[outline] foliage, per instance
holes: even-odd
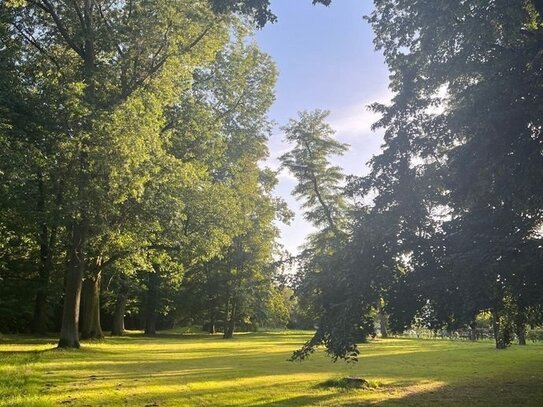
[[[105,310],[112,312],[120,300],[133,317],[140,315],[154,321],[157,314],[174,315],[184,275],[213,261],[219,263],[230,254],[234,245],[254,246],[251,274],[261,275],[271,262],[271,248],[277,233],[272,221],[285,215],[284,204],[271,195],[276,174],[258,167],[267,154],[266,141],[272,126],[266,114],[273,101],[276,72],[272,60],[250,41],[252,26],[275,20],[267,1],[113,1],[77,1],[64,4],[43,0],[11,3],[0,9],[0,63],[7,73],[0,80],[0,171],[2,175],[0,206],[0,276],[3,290],[13,291],[14,296],[2,295],[0,309],[9,311],[0,329],[4,331],[28,331],[33,320],[39,320],[39,330],[58,329],[60,301],[64,301],[60,346],[78,347],[79,297],[90,306],[81,306],[81,321],[99,321],[94,330],[100,337],[100,288],[106,280]],[[259,278],[260,290],[276,290],[271,277]],[[244,286],[249,299],[256,291]],[[57,295],[64,285],[64,296]]]
[[[543,329],[539,328],[535,328],[537,329],[532,329],[527,332],[527,340],[534,342],[543,342]]]
[[[329,298],[318,311],[321,321],[315,339],[296,356],[301,357],[313,351],[316,345],[324,343],[333,357],[349,357],[356,352],[356,325],[366,323],[364,316],[374,302],[383,299],[394,331],[403,331],[415,321],[434,330],[473,325],[477,314],[483,311],[492,311],[497,348],[504,348],[512,341],[514,331],[522,339],[529,313],[538,309],[543,291],[541,264],[542,187],[540,174],[543,169],[541,120],[542,104],[541,50],[543,8],[540,1],[478,1],[472,2],[375,0],[375,10],[366,19],[374,28],[376,49],[382,51],[391,74],[390,88],[394,95],[390,104],[373,104],[372,109],[382,117],[372,127],[384,129],[384,144],[381,152],[370,161],[370,174],[364,177],[350,177],[345,193],[359,203],[347,216],[345,223],[351,226],[342,244],[337,246],[337,236],[321,236],[320,244],[336,248],[323,254],[334,266],[334,278],[318,277],[306,272],[304,284],[312,284],[318,298]],[[309,201],[307,218],[314,218],[313,202]]]

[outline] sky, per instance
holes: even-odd
[[[275,169],[279,167],[278,157],[289,149],[279,128],[287,123],[290,118],[296,118],[299,111],[318,109],[331,110],[329,122],[336,131],[337,140],[351,145],[349,151],[342,157],[334,158],[334,163],[343,167],[346,174],[362,175],[368,172],[367,161],[378,152],[382,143],[382,133],[371,131],[370,126],[378,117],[367,109],[367,105],[374,102],[386,102],[391,99],[388,87],[388,71],[381,53],[374,50],[372,29],[363,17],[371,12],[373,3],[369,0],[335,0],[330,7],[313,6],[311,0],[272,0],[272,9],[278,18],[278,22],[266,26],[255,35],[260,48],[271,55],[278,67],[279,75],[276,91],[276,100],[270,111],[270,117],[278,123],[269,141],[270,157],[265,164]],[[297,181],[284,169],[279,176],[279,183],[275,193],[286,200],[295,217],[289,226],[281,225],[281,242],[290,253],[297,254],[307,235],[314,229],[304,220],[300,205],[291,194]]]

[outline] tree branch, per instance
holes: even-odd
[[[24,40],[34,47],[42,54],[48,58],[55,66],[56,68],[60,70],[60,65],[56,59],[54,58],[42,47],[39,44],[32,35],[24,30],[18,25],[14,23],[13,26],[16,30],[20,33]]]
[[[312,170],[309,170],[310,174],[309,174],[313,185],[313,189],[319,202],[325,213],[325,215],[330,226],[334,231],[337,234],[339,231],[333,218],[330,210],[328,206],[324,201],[322,197],[316,176]],[[307,140],[302,140],[308,152],[310,157],[312,156],[312,152]]]
[[[81,58],[84,58],[84,51],[82,47],[78,46],[74,39],[70,35],[67,29],[64,25],[60,17],[55,10],[49,0],[41,0],[42,4],[38,1],[32,0],[28,0],[29,4],[32,4],[40,8],[49,14],[52,18],[57,28],[69,47],[73,49]]]

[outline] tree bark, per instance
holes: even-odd
[[[99,271],[88,276],[83,282],[81,310],[81,339],[101,339],[104,337],[100,321],[100,294],[101,272]]]
[[[40,238],[40,262],[38,278],[38,286],[36,294],[34,312],[31,327],[32,332],[36,334],[45,334],[47,330],[47,299],[50,280],[50,276],[52,271],[51,244],[53,244],[53,232],[52,230],[50,239],[49,234],[48,227],[43,223]]]
[[[125,328],[124,325],[124,319],[127,299],[128,289],[125,278],[124,276],[121,276],[121,280],[119,289],[116,300],[115,308],[113,316],[111,336],[123,336]]]
[[[33,318],[31,325],[31,329],[32,333],[44,335],[47,331],[47,302],[48,282],[49,281],[45,282],[46,276],[40,273],[39,280],[40,286],[36,294],[34,311]]]
[[[145,335],[156,335],[156,322],[157,316],[156,314],[158,302],[157,294],[158,296],[159,275],[156,271],[154,272],[150,272],[148,279],[148,286],[146,306],[145,319]]]
[[[211,300],[209,304],[209,311],[210,319],[208,331],[211,335],[216,333],[216,312],[215,301]]]
[[[71,240],[69,248],[69,257],[68,268],[66,276],[65,293],[61,330],[59,337],[58,347],[63,348],[79,348],[79,321],[80,301],[82,285],[82,281],[85,267],[84,260],[86,236],[86,227],[83,221],[73,222],[71,229]]]

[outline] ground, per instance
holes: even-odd
[[[135,334],[120,338],[84,343],[80,350],[56,350],[54,338],[0,337],[0,407],[25,406],[148,406],[366,406],[543,406],[543,344],[530,344],[524,347],[515,346],[498,352],[489,341],[474,343],[463,341],[400,339],[375,340],[361,346],[361,356],[359,364],[333,363],[322,351],[301,364],[287,361],[292,351],[311,336],[306,332],[240,333],[232,340],[224,340],[218,335],[181,335],[172,333],[150,338]],[[371,383],[367,389],[346,389],[324,386],[346,376],[361,376]]]

